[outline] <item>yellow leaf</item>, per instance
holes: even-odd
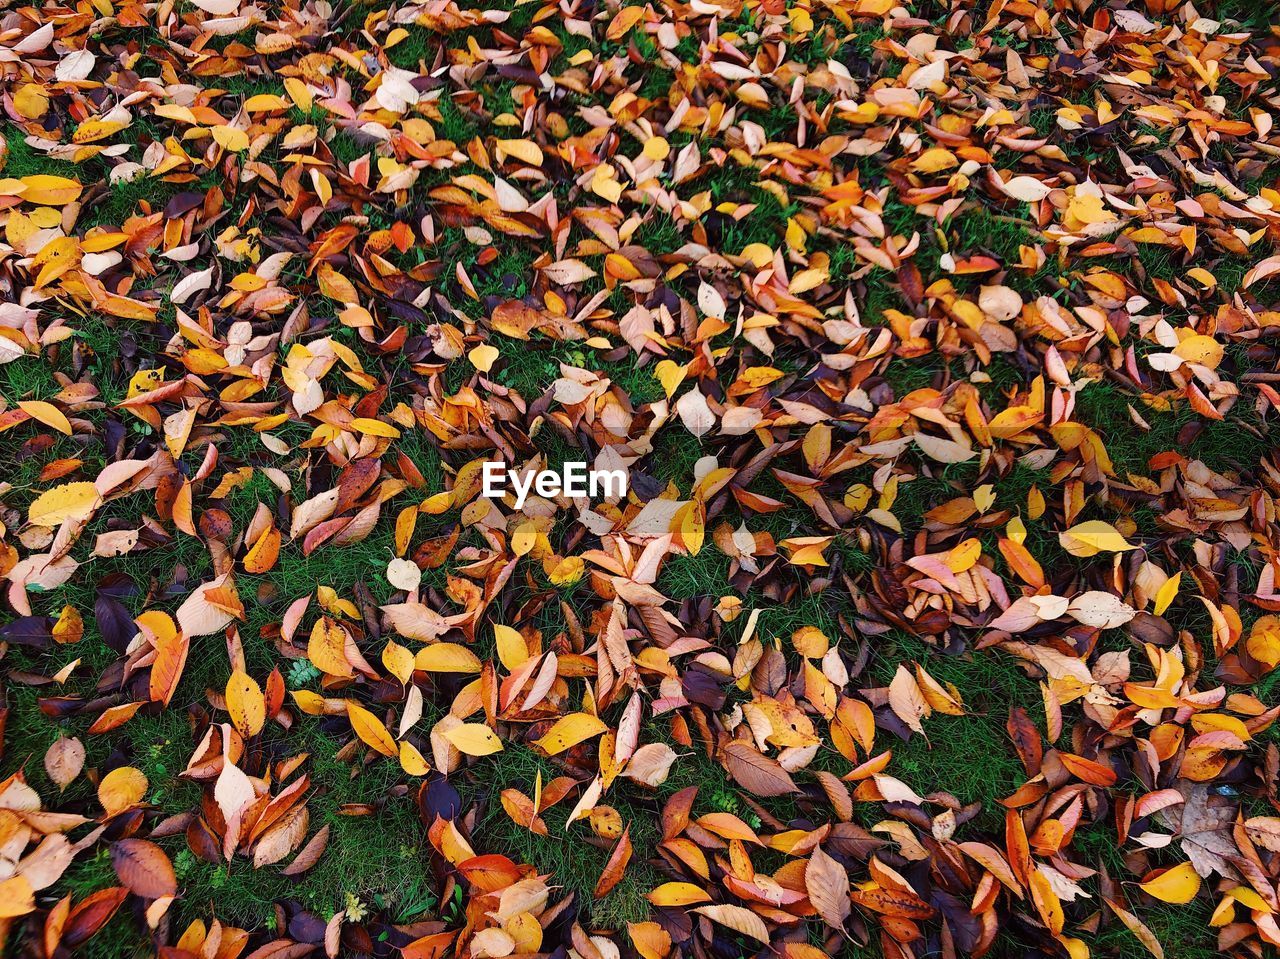
[[[68,519],[80,520],[89,518],[102,502],[102,496],[92,482],[73,482],[53,488],[40,495],[30,506],[28,519],[33,526],[56,527]]]
[[[481,669],[481,661],[467,648],[459,644],[443,642],[427,646],[416,653],[414,665],[417,669],[428,672],[467,673],[479,673]]]
[[[737,932],[750,936],[763,943],[769,943],[769,931],[763,919],[750,909],[730,904],[703,906],[693,911]]]
[[[789,218],[785,234],[786,241],[789,247],[799,252],[804,252],[806,247],[807,237],[805,231],[795,218]]]
[[[282,537],[280,531],[273,526],[269,526],[264,530],[246,554],[243,564],[246,571],[253,574],[262,574],[273,568],[278,558]]]
[[[80,195],[82,187],[79,182],[63,177],[45,174],[34,174],[20,179],[25,188],[21,194],[21,199],[26,202],[39,205],[56,206],[63,206],[75,201]]]
[[[511,539],[511,547],[516,556],[523,556],[529,553],[536,544],[538,532],[535,524],[531,522],[523,522],[516,530]]]
[[[287,105],[283,98],[275,94],[258,94],[248,98],[245,102],[243,108],[247,113],[267,112],[286,109]]]
[[[81,123],[76,129],[72,139],[74,143],[79,144],[91,143],[108,137],[128,127],[128,122],[109,121],[98,118],[94,118]]]
[[[407,741],[402,741],[399,745],[399,759],[402,767],[410,776],[424,776],[430,772],[431,767],[419,750]]]
[[[346,706],[348,717],[357,736],[370,747],[385,756],[396,757],[399,751],[396,743],[382,722],[370,711],[348,699]]]
[[[327,177],[318,170],[313,168],[309,172],[316,194],[319,199],[322,207],[327,205],[332,197],[332,185]]]
[[[1250,656],[1270,669],[1274,669],[1280,662],[1280,617],[1273,615],[1267,615],[1259,618],[1253,625],[1246,643],[1246,648]]]
[[[1169,607],[1178,594],[1183,573],[1179,572],[1165,582],[1157,592],[1154,602],[1154,615],[1162,615]]]
[[[663,161],[670,153],[670,144],[664,137],[658,136],[654,136],[646,141],[643,148],[643,155],[653,161]]]
[[[416,525],[418,513],[418,508],[414,506],[404,507],[397,517],[395,529],[395,551],[397,556],[403,556],[411,542]]]
[[[176,104],[157,104],[153,111],[156,116],[189,125],[196,125],[198,121],[190,108]]]
[[[643,959],[662,959],[670,953],[672,941],[670,935],[658,922],[627,922],[629,936],[636,950]]]
[[[415,663],[413,654],[407,649],[392,641],[388,642],[382,653],[381,659],[385,668],[400,681],[402,685],[408,685],[414,671]]]
[[[949,569],[956,574],[963,573],[972,567],[981,555],[982,549],[980,540],[971,538],[963,541],[949,551],[944,561]]]
[[[284,79],[283,83],[286,91],[293,102],[304,113],[310,111],[313,99],[311,91],[303,81],[295,77],[289,77]]]
[[[74,606],[68,604],[64,606],[59,617],[52,630],[52,636],[59,644],[73,644],[79,642],[84,636],[84,625],[82,616]]]
[[[668,398],[672,397],[680,384],[686,376],[686,368],[668,359],[664,359],[655,366],[654,373],[662,386]]]
[[[325,698],[310,690],[292,690],[291,694],[298,708],[305,714],[315,716],[323,715],[325,711]]]
[[[325,296],[343,303],[354,304],[358,302],[358,296],[353,284],[326,262],[321,264],[316,273],[320,291]]]
[[[1061,933],[1065,919],[1060,900],[1047,879],[1039,870],[1031,871],[1029,884],[1033,903],[1043,922],[1054,936]]]
[[[1043,494],[1039,491],[1038,486],[1033,485],[1029,491],[1027,496],[1028,516],[1033,521],[1039,518],[1044,512],[1046,508],[1046,503]]]
[[[700,503],[688,502],[678,513],[678,529],[681,541],[690,554],[696,556],[701,550],[705,534],[704,509]]]
[[[80,248],[78,240],[74,237],[59,237],[46,244],[34,258],[33,264],[40,267],[36,280],[36,286],[44,286],[63,276],[80,262]]]
[[[1184,361],[1214,369],[1219,365],[1224,355],[1224,347],[1210,336],[1196,334],[1183,339],[1173,350],[1174,354]]]
[[[127,393],[127,398],[132,399],[144,393],[152,391],[163,383],[164,377],[164,369],[141,369],[131,377]]]
[[[575,584],[585,573],[585,561],[579,556],[572,556],[561,559],[553,557],[549,559],[555,562],[548,567],[547,574],[552,584],[558,587]]]
[[[612,203],[616,203],[623,193],[623,185],[616,180],[613,168],[608,163],[597,166],[591,182],[591,188],[594,193]]]
[[[457,726],[444,733],[445,738],[461,752],[470,756],[483,756],[502,751],[503,747],[500,739],[492,729],[482,723],[469,723]]]
[[[419,511],[428,515],[440,515],[449,510],[453,504],[453,493],[449,491],[441,491],[426,498],[419,506]]]
[[[1024,544],[1026,538],[1027,532],[1025,525],[1019,516],[1014,516],[1006,526],[1007,535],[1009,539],[1020,546]]]
[[[367,435],[394,439],[400,437],[400,432],[392,425],[373,418],[354,418],[349,425],[354,430]]]
[[[25,119],[33,120],[42,117],[48,110],[48,96],[43,86],[36,84],[26,84],[19,88],[13,97],[13,104],[18,113]]]
[[[549,732],[534,743],[550,755],[556,755],[586,740],[603,732],[609,727],[597,717],[588,713],[578,712],[566,716],[557,721]]]
[[[308,657],[315,666],[330,675],[348,678],[354,676],[354,672],[345,655],[346,632],[339,624],[326,616],[317,621],[311,632],[308,645]]]
[[[711,897],[704,889],[692,883],[686,882],[668,882],[661,885],[646,895],[651,904],[661,907],[685,906],[694,903],[711,901]]]
[[[40,422],[67,435],[71,435],[73,431],[70,423],[66,416],[52,404],[42,401],[19,401],[18,406],[29,415]]]
[[[1190,862],[1184,862],[1165,871],[1153,879],[1139,885],[1142,890],[1157,899],[1170,904],[1185,904],[1194,899],[1200,888],[1201,880],[1194,867]]]
[[[1087,558],[1104,551],[1111,552],[1120,552],[1135,549],[1114,526],[1104,521],[1091,520],[1076,525],[1059,534],[1060,543],[1065,550],[1075,556]]]
[[[254,679],[242,670],[237,670],[231,675],[225,690],[226,705],[236,729],[245,737],[255,737],[262,729],[265,722],[265,701],[259,685]]]
[[[125,319],[137,320],[143,322],[153,322],[156,318],[155,311],[141,302],[130,298],[112,294],[107,294],[102,303],[102,309],[108,314]]]
[[[540,148],[532,141],[525,139],[498,139],[495,144],[499,152],[516,158],[529,165],[540,167],[543,162],[543,154]]]
[[[964,715],[963,704],[958,690],[953,686],[949,689],[945,688],[917,663],[915,667],[917,684],[926,702],[931,709],[942,714],[957,716]]]
[[[1069,228],[1076,229],[1083,225],[1112,221],[1116,219],[1115,215],[1105,208],[1102,197],[1094,194],[1077,194],[1070,199],[1064,219]]]
[[[993,484],[985,484],[975,489],[973,495],[974,502],[977,507],[980,514],[985,514],[994,504],[996,500],[996,496]]]
[[[640,6],[628,6],[622,8],[614,17],[607,29],[606,38],[611,41],[617,41],[628,33],[640,20],[644,14],[644,8]]]
[[[857,483],[849,487],[844,496],[844,504],[856,513],[861,513],[868,505],[873,491],[871,487],[861,483]]]
[[[783,540],[779,545],[789,553],[789,562],[795,566],[811,565],[825,567],[829,565],[822,553],[834,538],[830,536],[821,537],[797,537]]]
[[[496,646],[499,659],[506,669],[513,671],[529,660],[528,646],[524,638],[517,630],[505,625],[498,624],[494,627]]]
[[[489,344],[484,344],[474,347],[468,354],[468,358],[474,367],[484,373],[488,373],[499,356],[499,352],[497,348]]]
[[[98,787],[98,797],[108,816],[112,816],[135,805],[142,800],[148,787],[147,777],[138,769],[128,766],[115,768],[103,778]]]
[[[217,125],[212,128],[212,137],[218,145],[231,152],[238,153],[248,149],[250,142],[246,132],[227,125]]]
[[[1244,885],[1233,889],[1227,894],[1229,898],[1224,900],[1224,903],[1235,901],[1240,903],[1250,909],[1271,914],[1274,910],[1255,891]]]
[[[29,879],[24,875],[18,874],[0,882],[0,919],[6,920],[24,916],[34,911],[35,907],[33,888]]]
[[[959,162],[951,152],[941,147],[935,147],[925,151],[912,161],[911,167],[914,171],[927,174],[935,173],[958,166]]]
[[[1056,940],[1067,952],[1068,959],[1090,959],[1091,954],[1088,945],[1082,940],[1072,937],[1064,935],[1059,935]]]

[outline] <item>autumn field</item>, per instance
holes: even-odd
[[[30,959],[428,959],[541,956],[557,959],[953,959],[1262,959],[1280,947],[1280,454],[1280,7],[1272,0],[560,0],[260,0],[32,0],[0,11],[0,955]],[[572,489],[573,470],[623,478],[626,488]]]

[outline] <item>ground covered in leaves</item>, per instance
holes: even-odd
[[[1280,15],[1270,0],[691,0],[491,1],[20,0],[0,11],[0,673],[0,952],[23,957],[634,957],[1264,957],[1280,943],[1279,464],[1273,430],[1280,401]],[[527,470],[580,462],[629,474],[626,496],[482,496],[483,462]]]

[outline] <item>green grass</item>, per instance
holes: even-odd
[[[45,399],[59,391],[60,387],[54,378],[52,369],[38,356],[27,355],[15,360],[0,367],[0,395],[10,406],[21,400]]]
[[[414,904],[407,894],[426,867],[425,832],[417,817],[412,795],[397,794],[390,789],[402,776],[397,763],[380,758],[364,767],[336,759],[337,749],[352,737],[348,731],[336,738],[320,730],[320,720],[303,716],[298,730],[288,736],[277,727],[267,727],[263,746],[279,758],[309,752],[311,757],[301,770],[310,774],[312,785],[307,801],[310,817],[308,839],[326,824],[331,830],[328,849],[317,865],[297,879],[279,873],[286,862],[256,870],[242,855],[229,863],[212,864],[191,855],[182,836],[159,840],[178,870],[182,896],[173,908],[182,928],[193,918],[217,917],[249,929],[262,929],[272,921],[272,903],[285,898],[295,899],[326,919],[355,896],[367,909],[384,909],[399,915]],[[199,810],[201,787],[178,777],[196,746],[184,713],[172,709],[152,715],[141,714],[123,727],[128,763],[140,769],[150,780],[146,800],[167,814]],[[63,882],[78,898],[116,882],[106,851],[76,860]],[[39,757],[55,737],[51,723],[23,731],[36,760],[27,764],[29,781],[43,794],[57,789],[46,780]],[[87,766],[105,761],[111,747],[105,739],[81,736],[90,752]],[[89,782],[82,776],[65,794],[95,802]],[[368,802],[378,809],[372,816],[345,815],[341,806]]]
[[[1129,906],[1148,927],[1164,948],[1166,955],[1186,959],[1213,959],[1221,954],[1217,948],[1216,931],[1208,925],[1212,909],[1203,896],[1186,905],[1167,904],[1146,896],[1131,887],[1126,890]],[[1104,865],[1113,880],[1135,881],[1139,878],[1128,873],[1117,845],[1114,826],[1108,819],[1077,829],[1072,845],[1078,856],[1087,857],[1087,861]],[[1140,959],[1151,955],[1137,938],[1103,905],[1106,927],[1098,933],[1084,937],[1096,955],[1116,956],[1122,959]],[[1096,880],[1083,883],[1088,891],[1097,896]]]
[[[895,399],[900,401],[913,392],[920,389],[935,388],[945,365],[942,359],[931,353],[928,357],[907,359],[893,358],[887,365],[884,375],[885,379],[893,389]]]
[[[994,650],[945,656],[918,639],[898,634],[877,641],[871,667],[874,678],[887,685],[901,663],[917,663],[945,687],[951,683],[962,693],[966,715],[952,716],[936,713],[922,722],[926,735],[913,734],[906,743],[885,734],[877,738],[877,749],[891,748],[894,756],[886,771],[904,781],[922,795],[936,791],[948,792],[962,803],[981,803],[981,811],[972,823],[961,827],[962,831],[1000,832],[1003,828],[1004,808],[998,802],[1012,794],[1027,778],[1005,728],[1011,704],[1022,704],[1034,718],[1040,691],[1012,657]]]
[[[2,171],[4,177],[20,178],[36,174],[48,174],[72,177],[76,176],[77,166],[69,162],[50,158],[43,152],[35,149],[26,142],[26,134],[17,128],[5,131],[5,138],[8,154]]]
[[[368,909],[382,908],[396,914],[413,905],[406,896],[426,867],[425,833],[417,818],[412,795],[397,794],[390,788],[403,777],[397,763],[379,758],[364,768],[336,759],[337,749],[352,738],[348,730],[335,737],[320,730],[321,721],[304,715],[292,735],[270,725],[263,736],[263,747],[278,758],[309,752],[311,758],[301,769],[311,775],[312,788],[307,800],[310,817],[308,839],[326,824],[331,830],[328,850],[314,868],[296,880],[279,874],[286,862],[256,870],[243,856],[217,866],[190,855],[183,835],[159,841],[177,867],[182,894],[172,913],[183,928],[192,918],[208,918],[215,912],[224,921],[259,930],[271,921],[273,902],[293,898],[326,919],[352,895]],[[199,811],[201,787],[178,777],[197,745],[185,712],[175,707],[161,712],[148,707],[111,737],[86,736],[78,721],[61,724],[62,731],[78,734],[87,747],[86,768],[99,767],[109,759],[138,767],[149,779],[146,801],[167,814]],[[29,783],[44,797],[57,795],[57,787],[48,781],[40,758],[60,732],[59,725],[38,716],[35,689],[11,686],[7,697],[12,708],[6,764],[24,761]],[[62,883],[78,898],[116,883],[106,850],[76,859]],[[82,801],[96,809],[95,790],[83,774],[63,793],[63,801]],[[131,941],[130,925],[113,923],[97,937],[102,950]],[[345,816],[340,807],[354,803],[373,803],[378,810],[373,816]],[[182,690],[189,690],[202,671],[194,654]],[[180,691],[174,703],[205,698]],[[224,663],[213,671],[224,681],[228,670]]]
[[[1206,5],[1216,19],[1233,21],[1239,27],[1233,27],[1232,32],[1242,30],[1266,33],[1274,23],[1273,10],[1266,4],[1251,3],[1247,0],[1217,0]]]
[[[1163,411],[1148,405],[1140,398],[1107,384],[1093,384],[1078,393],[1075,419],[1089,426],[1102,438],[1117,474],[1122,477],[1131,472],[1141,476],[1150,475],[1149,460],[1160,453],[1177,452],[1191,459],[1199,459],[1218,473],[1250,466],[1264,442],[1242,431],[1239,424],[1256,425],[1256,419],[1248,405],[1240,402],[1224,421],[1204,421],[1182,401],[1171,411]],[[1129,405],[1151,426],[1146,432],[1137,426],[1129,414]],[[1189,430],[1193,437],[1187,442],[1184,430],[1197,425],[1201,428]]]
[[[598,842],[585,819],[566,828],[567,817],[578,799],[577,790],[542,814],[548,828],[545,837],[515,823],[501,805],[500,794],[506,788],[516,788],[532,799],[536,777],[540,771],[545,785],[563,772],[553,762],[522,746],[510,744],[501,752],[479,760],[459,778],[460,792],[466,800],[478,803],[482,811],[472,835],[472,843],[478,853],[498,852],[520,863],[535,864],[542,873],[551,873],[549,883],[575,895],[578,906],[588,917],[591,928],[611,931],[647,917],[649,906],[643,895],[663,881],[651,863],[659,837],[654,794],[647,795],[620,778],[600,802],[615,807],[630,830],[634,856],[622,880],[601,900],[592,895],[612,851],[611,842]]]
[[[979,207],[971,212],[963,211],[951,221],[955,237],[951,248],[958,254],[972,255],[979,252],[988,254],[1005,264],[1015,264],[1020,260],[1019,251],[1021,246],[1039,246],[1038,235],[1029,228],[1030,222],[1023,223],[1013,222],[1010,217],[996,214],[984,207]]]

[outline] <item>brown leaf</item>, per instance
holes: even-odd
[[[102,928],[111,918],[130,892],[123,886],[106,888],[92,893],[75,905],[67,919],[62,938],[62,945],[69,949],[77,948]]]
[[[81,773],[85,759],[85,749],[82,743],[74,737],[60,737],[48,749],[44,758],[44,766],[49,778],[63,790]]]
[[[1107,905],[1128,929],[1132,932],[1155,959],[1164,959],[1164,951],[1161,944],[1147,925],[1113,899],[1104,899]]]
[[[735,931],[751,937],[763,943],[768,943],[770,938],[767,926],[760,917],[748,909],[733,905],[711,905],[696,907],[693,911]]]
[[[1043,754],[1041,735],[1025,709],[1019,705],[1011,706],[1006,727],[1028,776],[1036,776],[1040,771]]]
[[[826,923],[833,928],[842,929],[850,914],[852,905],[849,895],[849,877],[844,867],[816,845],[806,865],[804,875],[805,887],[811,903]]]
[[[123,839],[111,844],[111,856],[112,866],[123,885],[136,895],[148,899],[175,895],[177,891],[177,881],[173,867],[166,853],[157,844],[141,839]]]
[[[594,889],[594,896],[599,899],[607,895],[622,879],[633,853],[632,844],[629,837],[630,826],[626,826],[615,846]]]
[[[889,688],[889,704],[894,713],[912,730],[924,734],[921,720],[928,712],[929,708],[915,678],[904,665],[899,664]]]
[[[745,743],[733,742],[724,748],[725,767],[737,783],[756,795],[767,797],[774,797],[791,794],[799,791],[790,774],[776,761],[761,754]]]
[[[319,860],[326,850],[330,833],[330,827],[326,824],[311,838],[290,864],[281,871],[284,876],[296,876],[301,875],[313,867]]]

